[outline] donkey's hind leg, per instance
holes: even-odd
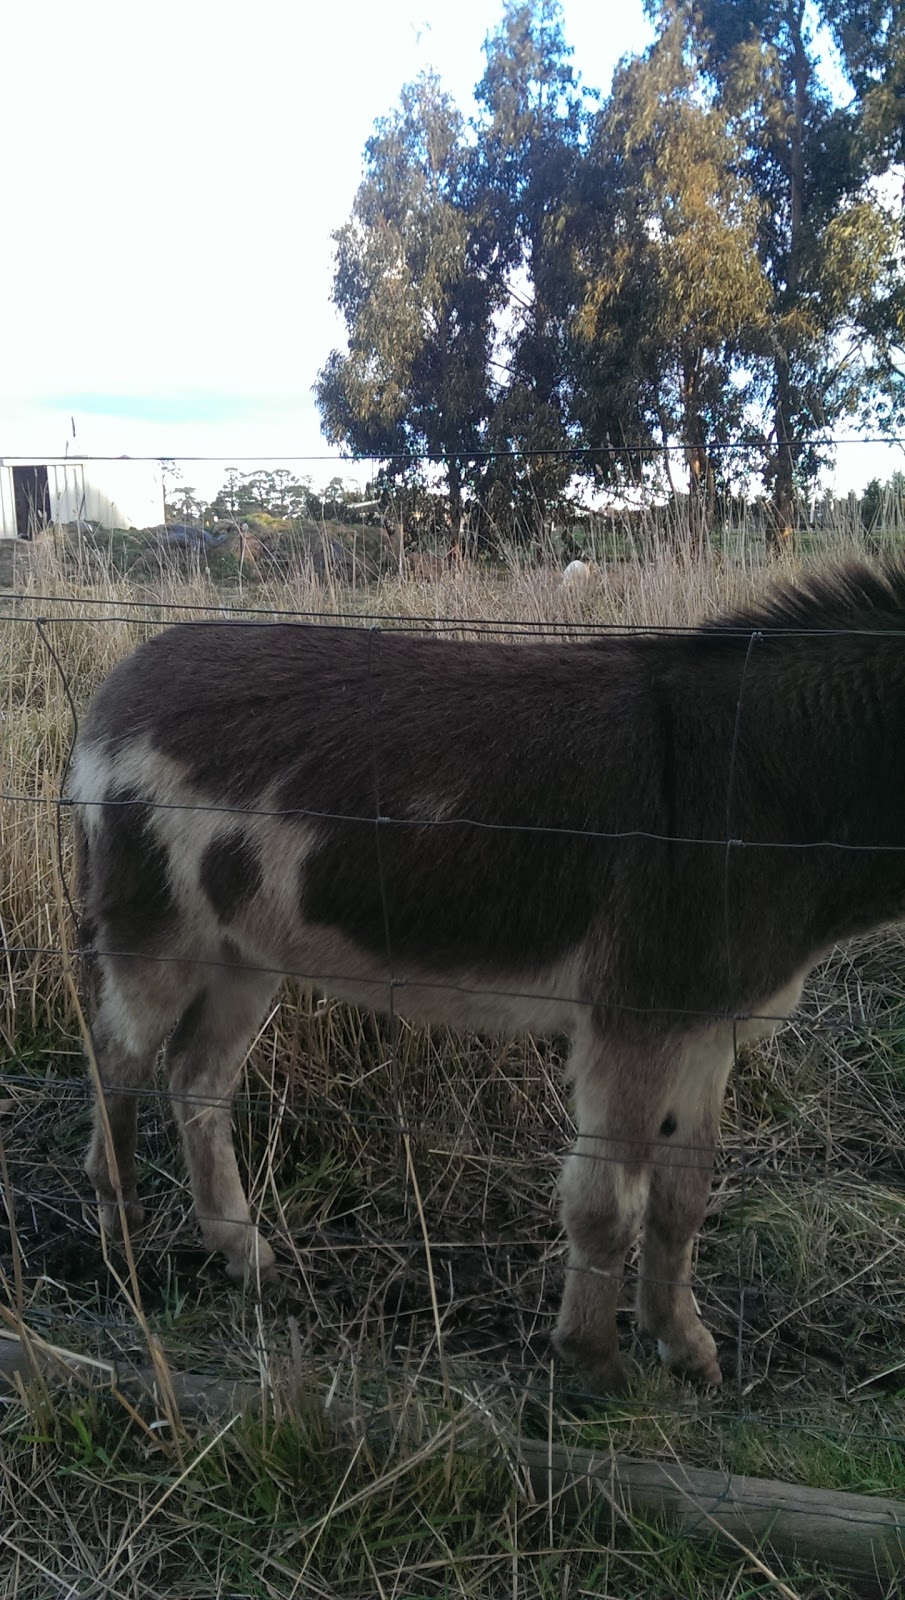
[[[92,1023],[92,1045],[103,1091],[102,1103],[96,1103],[93,1132],[84,1167],[99,1198],[104,1226],[116,1233],[120,1222],[119,1199],[121,1195],[129,1228],[140,1226],[144,1213],[138,1201],[136,1168],[137,1104],[139,1094],[152,1078],[158,1054],[170,1028],[190,995],[193,981],[177,967],[149,970],[148,963],[138,958],[106,957],[94,976],[98,998]]]
[[[262,1280],[275,1276],[273,1251],[254,1226],[237,1166],[231,1127],[231,1102],[243,1061],[277,986],[272,975],[231,969],[215,976],[193,1000],[176,1027],[167,1047],[171,1097],[181,1132],[196,1212],[207,1248],[225,1254],[229,1276],[240,1279],[249,1274]]]
[[[618,1393],[628,1387],[628,1376],[618,1351],[616,1315],[627,1251],[638,1234],[648,1197],[650,1156],[655,1128],[646,1082],[650,1061],[634,1043],[604,1039],[589,1022],[585,1035],[576,1037],[569,1069],[574,1083],[578,1139],[565,1165],[561,1183],[562,1213],[569,1241],[567,1277],[555,1339],[559,1352],[575,1364],[594,1387]]]
[[[732,1041],[725,1029],[715,1029],[686,1043],[660,1102],[660,1122],[652,1167],[650,1190],[644,1222],[638,1301],[640,1330],[657,1340],[661,1359],[670,1370],[697,1381],[715,1385],[722,1382],[715,1342],[697,1312],[691,1282],[694,1238],[705,1218],[711,1186],[714,1153],[724,1092],[732,1060]]]

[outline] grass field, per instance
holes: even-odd
[[[235,1113],[241,1163],[284,1268],[285,1289],[262,1305],[229,1285],[200,1248],[170,1116],[161,1094],[146,1098],[141,1188],[152,1220],[134,1243],[134,1263],[104,1249],[81,1170],[90,1114],[75,993],[60,944],[73,936],[66,909],[67,829],[55,806],[76,714],[112,663],[162,621],[213,605],[420,618],[535,623],[688,623],[765,583],[759,545],[741,542],[731,556],[625,558],[573,590],[551,568],[468,569],[422,583],[399,577],[352,589],[314,583],[303,568],[255,585],[211,581],[203,572],[137,584],[93,561],[89,573],[41,553],[25,594],[2,607],[0,882],[4,975],[0,1022],[0,1169],[9,1225],[0,1235],[4,1324],[93,1358],[250,1381],[266,1403],[201,1417],[137,1404],[116,1387],[33,1385],[24,1398],[0,1402],[0,1596],[359,1597],[574,1600],[586,1596],[739,1600],[754,1595],[842,1596],[862,1592],[847,1578],[674,1536],[666,1527],[619,1515],[605,1498],[576,1522],[557,1501],[534,1501],[508,1447],[517,1434],[905,1499],[905,948],[899,932],[837,951],[814,976],[797,1019],[770,1043],[746,1054],[730,1090],[711,1212],[696,1257],[697,1298],[720,1343],[726,1388],[704,1396],[671,1381],[631,1332],[629,1280],[623,1333],[637,1379],[631,1401],[601,1401],[551,1362],[548,1342],[565,1268],[554,1180],[572,1133],[558,1041],[461,1038],[387,1023],[290,991],[255,1043]],[[323,1395],[380,1419],[371,1431],[324,1420]]]

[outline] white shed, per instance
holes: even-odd
[[[36,529],[49,523],[64,524],[79,521],[95,522],[106,528],[140,528],[158,525],[164,522],[164,498],[160,463],[122,459],[99,461],[60,457],[0,462],[0,538],[30,537]]]

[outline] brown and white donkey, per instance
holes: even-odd
[[[682,633],[612,634],[577,643],[464,642],[334,626],[193,622],[163,631],[116,667],[96,695],[78,738],[72,771],[85,943],[94,954],[94,1037],[123,1201],[136,1222],[136,1091],[150,1081],[162,1045],[203,1237],[235,1276],[273,1273],[273,1251],[252,1224],[233,1150],[229,1104],[243,1058],[284,974],[358,1005],[401,1014],[469,1029],[568,1033],[579,1138],[562,1174],[562,1213],[571,1253],[556,1342],[592,1382],[614,1389],[624,1382],[614,1315],[626,1251],[643,1227],[638,1317],[671,1369],[714,1384],[720,1380],[714,1341],[698,1317],[689,1280],[693,1240],[707,1207],[714,1147],[735,1042],[768,1032],[796,1006],[805,974],[833,942],[905,914],[905,567],[855,568],[801,579],[752,609]],[[87,1169],[111,1219],[117,1190],[98,1118]]]

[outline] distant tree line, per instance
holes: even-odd
[[[347,349],[332,351],[315,385],[324,431],[332,443],[382,463],[377,489],[413,490],[442,479],[453,540],[464,522],[532,540],[571,486],[652,487],[685,498],[693,523],[704,528],[726,498],[755,487],[768,504],[770,536],[779,543],[794,529],[799,499],[830,455],[835,429],[905,427],[905,292],[902,188],[905,163],[905,6],[894,0],[648,0],[655,43],[620,64],[607,97],[583,85],[573,72],[557,0],[505,0],[501,22],[487,40],[475,116],[466,118],[430,72],[402,89],[399,105],[374,126],[350,220],[337,232],[333,298],[346,324]],[[845,93],[830,95],[821,64],[833,54]]]
[[[334,476],[322,490],[316,492],[309,477],[299,478],[287,468],[259,469],[245,473],[234,467],[225,469],[224,482],[209,502],[200,497],[195,487],[184,483],[181,470],[173,460],[162,461],[167,521],[200,524],[214,519],[237,522],[261,516],[279,520],[341,520],[359,516],[366,511],[374,511],[376,520],[381,520],[381,502],[370,489],[363,490],[339,476]]]

